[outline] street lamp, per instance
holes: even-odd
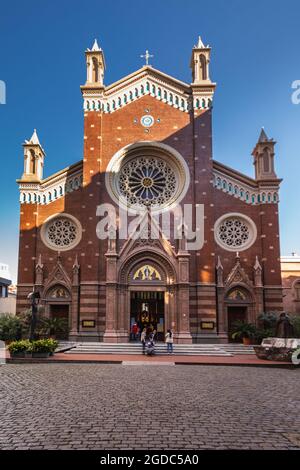
[[[40,293],[34,291],[29,294],[27,298],[30,300],[31,304],[31,314],[32,312],[31,318],[30,331],[30,335],[29,340],[32,341],[34,340],[34,335],[37,322],[37,316],[38,306],[40,299]]]

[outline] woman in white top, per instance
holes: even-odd
[[[145,327],[142,331],[141,336],[141,340],[143,348],[143,354],[145,354],[145,350],[146,334],[146,329]]]
[[[167,350],[168,354],[174,353],[173,352],[173,334],[171,330],[169,328],[165,336],[167,346]]]

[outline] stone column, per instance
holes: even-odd
[[[189,259],[190,255],[186,251],[180,250],[178,254],[178,273],[179,277],[176,307],[177,305],[177,330],[176,337],[174,333],[174,339],[179,343],[183,343],[188,344],[192,343],[192,337],[190,331],[190,324],[189,309],[190,305],[189,298]]]
[[[117,323],[117,261],[118,255],[114,250],[110,251],[110,250],[105,254],[106,258],[106,280],[107,278],[106,287],[106,328],[103,337],[103,342],[118,342]]]
[[[80,283],[79,278],[80,266],[78,262],[78,257],[76,256],[72,270],[73,277],[72,280],[72,291],[71,289],[72,297],[72,301],[70,305],[70,313],[71,315],[69,339],[76,340],[78,336],[79,330],[79,295]]]
[[[118,298],[117,307],[118,321],[117,326],[118,342],[128,342],[129,340],[128,329],[126,324],[127,316],[127,303],[126,286],[122,285],[118,287],[117,294],[117,300]]]

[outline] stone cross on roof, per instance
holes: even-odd
[[[141,58],[145,58],[146,64],[144,64],[148,66],[149,64],[150,66],[149,62],[149,58],[153,58],[155,56],[151,54],[149,54],[149,52],[150,51],[146,50],[144,55],[140,55]]]

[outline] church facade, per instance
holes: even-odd
[[[70,340],[85,341],[128,342],[133,323],[157,330],[159,340],[170,327],[177,343],[208,342],[227,342],[236,319],[255,323],[260,312],[282,310],[282,295],[278,211],[278,194],[280,182],[274,168],[274,141],[262,130],[252,153],[255,171],[253,179],[214,160],[212,156],[212,128],[213,98],[216,84],[210,80],[209,68],[211,49],[199,38],[191,56],[192,82],[187,84],[148,65],[149,55],[146,51],[146,66],[110,85],[104,85],[105,61],[103,52],[96,40],[91,50],[86,50],[87,81],[82,87],[84,128],[82,160],[48,177],[43,177],[45,153],[36,133],[24,144],[24,173],[18,181],[20,192],[20,233],[17,312],[28,308],[28,294],[34,290],[39,292],[47,316],[68,319]]]

